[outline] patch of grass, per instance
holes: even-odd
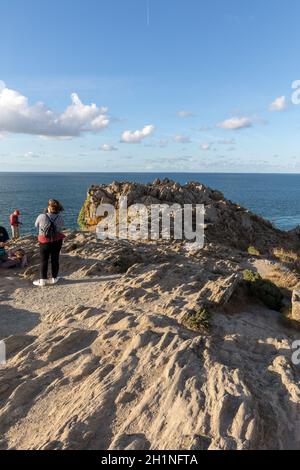
[[[285,250],[282,248],[275,248],[273,251],[273,255],[281,262],[285,264],[289,269],[295,271],[299,274],[300,272],[300,267],[299,254],[300,253],[289,250]]]
[[[249,246],[247,251],[249,255],[256,256],[260,256],[260,252],[253,246]]]
[[[87,226],[86,221],[86,210],[90,202],[90,196],[88,196],[83,205],[80,211],[77,222],[80,228],[84,230]]]
[[[300,285],[300,277],[298,273],[294,271],[278,271],[280,270],[270,273],[269,278],[270,280],[276,284],[279,288],[287,290],[289,292],[293,291],[295,289],[299,289]]]
[[[189,312],[186,313],[183,318],[182,323],[185,327],[194,331],[198,331],[207,332],[210,330],[211,326],[211,320],[210,315],[206,308],[202,307],[198,310],[196,310]]]
[[[298,259],[298,255],[296,252],[285,250],[282,248],[274,248],[273,251],[273,255],[278,259],[283,262],[291,264],[293,263],[297,263]]]
[[[253,271],[249,270],[245,270],[243,274],[243,277],[244,281],[248,282],[253,283],[258,280],[263,278],[257,273]]]
[[[269,280],[262,279],[260,275],[250,270],[246,270],[243,277],[252,296],[260,300],[269,308],[273,310],[279,311],[282,307],[283,295],[281,291],[274,283]]]

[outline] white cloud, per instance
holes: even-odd
[[[177,135],[173,137],[175,142],[180,144],[191,143],[191,140],[189,136],[181,135]]]
[[[211,149],[212,143],[205,143],[201,144],[201,149],[207,151]]]
[[[31,151],[27,152],[24,155],[25,158],[39,158],[40,156],[40,155]]]
[[[101,150],[106,152],[110,152],[117,151],[118,149],[118,148],[112,145],[108,144],[104,144],[101,146]]]
[[[246,117],[233,117],[231,118],[226,120],[221,123],[218,124],[217,127],[227,130],[238,130],[252,127],[253,126],[253,122],[250,118]]]
[[[121,137],[121,142],[126,143],[130,143],[132,144],[139,143],[144,139],[149,136],[153,133],[155,129],[155,125],[146,125],[142,130],[130,131],[124,131]]]
[[[178,112],[177,115],[182,118],[194,117],[196,115],[193,112],[185,110],[182,110]]]
[[[278,112],[286,110],[287,106],[286,97],[284,96],[282,96],[277,98],[270,104],[269,111],[272,112]]]
[[[3,83],[0,86],[0,133],[6,133],[28,134],[56,138],[66,138],[77,137],[84,133],[91,132],[98,132],[108,126],[110,122],[109,116],[107,115],[108,109],[103,107],[98,108],[96,104],[85,105],[81,101],[76,93],[71,94],[71,104],[61,113],[56,112],[47,107],[44,103],[39,102],[31,106],[27,98],[17,91],[9,89]]]

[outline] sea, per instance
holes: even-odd
[[[9,214],[15,209],[19,209],[22,215],[21,219],[23,223],[22,230],[23,235],[36,233],[34,226],[35,218],[46,208],[49,197],[60,200],[65,208],[64,216],[66,228],[77,229],[77,219],[88,189],[93,184],[108,184],[114,181],[146,183],[152,182],[157,178],[168,178],[183,184],[191,181],[198,182],[215,189],[222,191],[226,198],[247,208],[259,215],[269,220],[280,229],[287,230],[293,229],[300,224],[300,174],[257,174],[201,173],[0,173],[0,225],[9,228]]]

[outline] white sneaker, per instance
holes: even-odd
[[[40,287],[45,287],[46,285],[46,283],[47,281],[43,279],[39,279],[41,280],[34,281],[33,284],[34,285]]]
[[[59,278],[52,278],[49,283],[49,284],[54,285],[58,283],[61,278],[57,277]]]

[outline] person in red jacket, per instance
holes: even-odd
[[[20,225],[22,225],[20,221],[19,222],[20,211],[16,209],[10,216],[10,223],[12,232],[12,236],[13,240],[16,240],[20,238]]]

